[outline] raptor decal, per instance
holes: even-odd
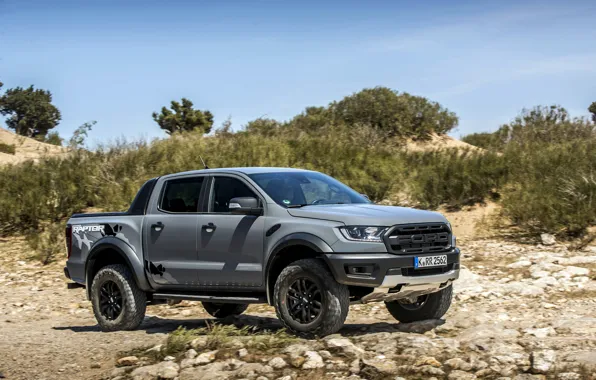
[[[73,235],[76,239],[80,250],[81,248],[81,251],[84,244],[85,246],[86,244],[88,252],[91,248],[92,243],[93,245],[93,241],[88,239],[85,233],[82,233],[82,237],[75,233]]]

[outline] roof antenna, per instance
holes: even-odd
[[[204,165],[204,169],[209,169],[209,168],[203,159],[202,156],[199,156],[203,165]]]

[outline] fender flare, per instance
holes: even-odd
[[[142,291],[150,291],[151,287],[148,282],[146,277],[143,263],[132,248],[125,242],[113,236],[107,236],[97,241],[93,246],[86,260],[85,267],[85,279],[88,296],[90,299],[91,284],[93,279],[91,275],[91,271],[94,265],[96,259],[100,256],[102,251],[110,250],[115,252],[122,257],[130,269],[137,284]]]
[[[306,246],[320,254],[333,252],[330,246],[323,240],[315,235],[307,233],[292,233],[281,238],[275,245],[267,257],[267,263],[265,269],[265,282],[267,301],[271,303],[272,294],[270,294],[269,277],[270,268],[274,260],[283,249],[292,246]]]

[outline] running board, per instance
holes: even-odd
[[[267,303],[266,296],[258,297],[219,296],[209,295],[202,295],[179,293],[153,293],[153,298],[156,299],[187,300],[192,301],[213,302],[220,303],[239,303],[243,304],[256,303]]]

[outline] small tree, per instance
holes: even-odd
[[[589,106],[588,110],[592,115],[591,114],[592,120],[592,121],[596,123],[596,102],[594,102]]]
[[[82,148],[88,135],[88,133],[97,122],[92,120],[91,122],[87,122],[78,127],[73,133],[72,137],[70,138],[68,146],[72,149],[78,149]]]
[[[5,94],[0,97],[0,114],[7,116],[6,123],[9,128],[15,130],[16,134],[32,137],[39,135],[45,136],[49,130],[57,126],[61,118],[60,112],[52,103],[52,94],[48,91],[40,89],[35,89],[31,86],[25,89],[20,87],[7,90]]]
[[[155,112],[152,114],[153,118],[158,124],[160,128],[165,130],[169,134],[184,131],[191,131],[196,129],[200,130],[204,133],[210,133],[213,123],[213,116],[211,112],[198,110],[193,109],[193,103],[189,100],[185,98],[182,98],[181,103],[174,101],[171,102],[171,110],[165,107],[164,106],[159,114]]]
[[[37,140],[50,144],[60,146],[62,146],[64,138],[60,137],[60,136],[58,132],[54,131],[53,132],[49,132],[46,136],[37,136]]]

